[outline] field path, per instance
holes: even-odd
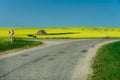
[[[90,49],[94,48],[95,46],[96,45],[103,42],[110,41],[110,39],[86,39],[88,40],[82,39],[84,40],[79,39],[75,39],[67,40],[69,39],[54,40],[50,39],[52,40],[41,40],[47,44],[47,45],[40,46],[35,48],[28,49],[23,51],[16,52],[12,54],[5,55],[0,57],[0,80],[86,80],[86,78],[89,73],[90,69],[88,68],[89,66],[89,61],[92,57],[93,56],[90,52]]]

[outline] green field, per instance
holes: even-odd
[[[27,35],[33,35],[37,37],[35,38],[46,38],[44,39],[49,38],[107,38],[105,37],[114,38],[120,38],[120,28],[102,28],[86,27],[69,27],[67,28],[0,28],[0,37],[8,37],[10,36],[8,32],[8,31],[12,29],[13,30],[15,31],[14,37],[19,38],[34,38],[29,36]],[[36,33],[40,30],[44,30],[49,34],[47,35],[36,35]]]
[[[94,57],[94,62],[92,66],[94,73],[93,71],[92,79],[90,80],[120,80],[120,42],[113,42],[115,43],[111,43],[103,46],[97,51],[97,54],[95,58]]]
[[[43,42],[30,41],[28,41],[20,39],[14,39],[14,43],[12,45],[10,39],[8,38],[0,38],[0,52],[11,50],[16,49],[21,49],[19,48],[24,49],[31,47],[38,46],[36,45],[41,45],[42,43]],[[0,55],[2,54],[4,53],[0,53]]]

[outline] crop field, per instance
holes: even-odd
[[[9,30],[11,30],[11,29],[15,31],[14,37],[19,38],[41,38],[45,39],[49,38],[47,39],[54,38],[120,38],[120,28],[101,28],[87,27],[88,28],[84,27],[77,27],[71,28],[73,27],[70,27],[66,28],[0,28],[0,37],[7,37],[11,36],[9,34]],[[45,35],[36,35],[36,33],[40,30],[45,30],[47,34]]]

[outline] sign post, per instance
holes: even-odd
[[[108,38],[108,32],[106,32],[106,38]]]
[[[11,40],[11,43],[12,45],[14,40],[13,39],[14,30],[9,30],[9,32]]]

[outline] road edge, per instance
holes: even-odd
[[[106,41],[99,43],[95,45],[93,45],[89,48],[88,49],[86,53],[82,55],[84,57],[80,57],[84,59],[80,60],[79,60],[73,72],[70,80],[79,80],[80,79],[85,80],[89,80],[91,78],[93,71],[91,65],[92,67],[93,59],[96,55],[97,50],[100,48],[102,47],[100,46],[104,46],[103,45],[117,41],[120,41],[118,40],[109,40],[111,41]]]
[[[93,61],[94,56],[95,57],[98,50],[100,48],[104,45],[118,41],[120,41],[120,40],[110,40],[112,41],[107,41],[100,43],[89,49],[89,51],[87,55],[85,56],[87,56],[86,61],[88,64],[87,63],[88,70],[87,74],[86,79],[83,80],[90,80],[92,75],[93,75],[93,71],[92,66],[91,68]]]

